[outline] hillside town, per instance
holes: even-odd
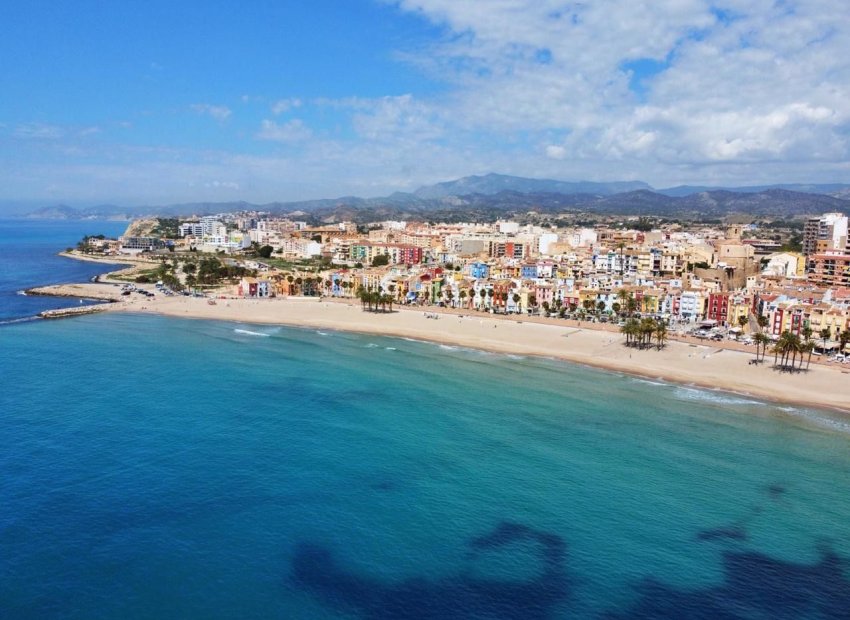
[[[225,283],[233,295],[256,298],[282,296],[364,297],[369,292],[381,303],[449,307],[497,313],[541,315],[622,324],[624,317],[651,318],[673,330],[717,338],[735,338],[750,343],[756,335],[776,341],[785,332],[811,343],[816,354],[842,354],[850,338],[850,250],[847,215],[832,212],[804,220],[798,251],[789,250],[765,229],[753,224],[705,225],[666,224],[648,230],[634,218],[626,218],[618,225],[567,228],[500,221],[491,224],[384,221],[359,226],[349,221],[310,227],[306,222],[254,213],[239,213],[144,224],[136,221],[119,240],[87,238],[85,250],[102,254],[137,255],[161,260],[163,267],[152,275],[176,290]]]

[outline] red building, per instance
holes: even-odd
[[[493,284],[494,296],[492,300],[493,306],[498,310],[504,312],[507,305],[507,301],[516,291],[513,282],[510,280],[496,280]]]
[[[709,296],[707,314],[706,312],[707,319],[714,320],[723,325],[728,324],[729,303],[730,295],[727,293],[710,293]]]
[[[397,246],[397,259],[399,264],[418,264],[422,262],[423,254],[423,250],[421,247],[410,245],[405,245],[401,246]]]

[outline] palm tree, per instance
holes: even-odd
[[[655,320],[651,318],[643,318],[640,323],[640,333],[642,337],[641,348],[650,346],[653,335],[655,331]]]
[[[759,327],[762,331],[768,326],[769,322],[768,318],[763,315],[759,315],[757,318],[757,323]]]
[[[801,357],[800,366],[802,367],[803,354],[807,353],[808,355],[806,365],[806,370],[809,370],[812,353],[815,347],[813,340],[807,340],[806,342],[801,344]]]
[[[599,300],[596,305],[597,314],[602,314],[605,310],[606,309],[606,305],[605,301],[601,300]]]
[[[656,322],[655,330],[655,334],[657,346],[658,350],[661,350],[665,344],[668,337],[667,328],[666,324],[663,320]]]
[[[839,352],[843,354],[850,339],[850,329],[842,331],[839,335],[839,344],[840,342]]]
[[[801,344],[801,367],[802,365],[802,353],[808,352],[807,369],[809,368],[812,354],[814,347],[812,340],[813,331],[809,324],[806,324],[802,330],[802,334],[806,342]]]
[[[777,356],[781,354],[780,370],[789,370],[788,365],[789,356],[791,361],[791,371],[795,367],[797,353],[801,351],[802,347],[802,343],[799,337],[786,329],[780,336],[774,347],[774,351]]]
[[[626,288],[622,288],[617,291],[617,296],[620,301],[620,307],[626,307],[629,298],[633,296],[631,294]]]
[[[784,345],[781,341],[781,335],[780,339],[775,342],[773,347],[774,357],[774,367],[777,367],[778,363],[778,357]]]
[[[747,325],[749,321],[749,317],[745,315],[741,315],[740,317],[739,315],[737,322],[743,333],[743,331]]]
[[[765,334],[761,332],[757,332],[753,337],[756,347],[756,363],[760,362],[759,357],[759,350],[761,346],[762,357],[762,361],[767,346],[770,342],[770,338]]]
[[[637,336],[637,330],[638,322],[634,319],[629,319],[621,326],[620,331],[622,333],[626,336],[626,346],[632,346],[632,338]]]
[[[521,299],[520,295],[516,293],[514,293],[511,299],[514,303],[517,310],[519,313],[519,303]]]
[[[831,335],[831,330],[828,328],[824,328],[820,330],[819,335],[823,342],[823,349],[824,355],[826,352],[826,347],[827,341]]]
[[[633,296],[629,296],[626,302],[626,311],[629,316],[633,316],[637,310],[638,306],[638,302]]]
[[[621,281],[624,275],[624,269],[623,252],[626,245],[624,241],[620,241],[617,245],[617,249],[619,250],[620,254],[620,269]]]
[[[465,300],[467,296],[467,291],[462,289],[459,293],[459,298],[460,306],[463,307]]]

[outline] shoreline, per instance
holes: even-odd
[[[102,305],[105,312],[122,312],[261,325],[279,325],[405,338],[492,352],[554,359],[646,379],[715,391],[777,403],[832,410],[850,418],[850,369],[812,363],[812,370],[796,373],[780,373],[772,369],[769,362],[756,366],[749,364],[755,353],[671,339],[661,351],[655,349],[637,350],[625,347],[622,336],[614,330],[600,330],[507,316],[429,308],[399,308],[390,313],[363,312],[358,301],[311,298],[275,298],[263,300],[220,298],[210,305],[210,299],[181,296],[131,297]],[[106,283],[72,285],[79,296],[93,297],[94,287],[108,287],[115,290],[115,285]],[[67,284],[42,288],[68,294]]]

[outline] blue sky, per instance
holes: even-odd
[[[841,0],[705,0],[601,0],[590,5],[552,0],[315,0],[311,2],[81,2],[10,1],[0,7],[4,31],[0,47],[0,202],[139,205],[195,201],[281,201],[347,195],[375,196],[461,176],[491,172],[575,180],[644,180],[658,187],[685,183],[742,185],[775,182],[849,182],[850,12]]]

